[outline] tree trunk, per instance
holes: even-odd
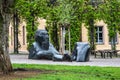
[[[8,49],[9,47],[8,43],[9,31],[9,24],[10,20],[8,19],[10,19],[10,15],[8,14],[3,13],[5,14],[2,15],[0,14],[1,19],[0,20],[1,20],[0,25],[1,23],[0,28],[0,70],[4,71],[2,72],[6,74],[8,74],[11,70],[12,72],[12,66],[10,60],[9,53],[8,55],[9,51]]]
[[[13,22],[14,26],[13,24],[14,28],[14,53],[17,54],[19,53],[18,48],[18,44],[19,46],[18,41],[18,16],[16,12],[15,10],[13,18]]]
[[[90,27],[89,25],[90,29],[90,34],[89,32],[90,38],[90,42],[91,50],[95,50],[95,43],[94,45],[95,40],[95,36],[93,35],[95,35],[94,31],[95,33],[94,28],[95,30],[94,25],[94,19],[90,19],[89,22]],[[90,53],[93,54],[95,53]]]
[[[9,32],[9,28],[10,18],[10,14],[6,13],[8,10],[7,11],[8,6],[7,3],[8,5],[10,1],[8,0],[9,1],[5,0],[0,1],[3,3],[0,3],[1,7],[0,5],[0,70],[3,71],[4,74],[7,74],[12,71],[12,66],[9,55],[9,49],[8,51],[9,45],[8,44]]]
[[[59,44],[58,33],[57,22],[55,20],[53,23],[53,35],[54,33],[53,37],[54,45],[57,50],[59,50]]]
[[[69,40],[69,55],[71,55],[71,38],[70,29],[70,25],[68,26],[68,30],[69,34],[68,32]]]
[[[115,25],[113,29],[114,31],[114,36],[112,36],[111,41],[111,48],[112,50],[116,50],[116,34],[117,36]]]

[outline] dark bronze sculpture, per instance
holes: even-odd
[[[76,42],[72,55],[72,59],[73,61],[82,62],[89,61],[90,50],[90,46],[89,43],[85,42]]]
[[[81,61],[89,61],[89,51],[90,47],[88,43],[81,42],[77,42],[75,46],[75,48],[72,55],[71,56],[66,53],[63,54],[65,55],[60,54],[53,46],[49,41],[49,37],[47,31],[45,30],[37,30],[35,34],[35,42],[34,42],[29,50],[29,57],[27,58],[32,59],[47,59],[55,61],[71,61],[73,60],[78,62]]]
[[[67,61],[68,57],[70,60],[70,56],[68,54],[65,54],[65,56],[60,54],[53,46],[49,41],[49,37],[47,31],[45,30],[37,30],[35,34],[35,42],[34,42],[29,50],[29,59],[47,59],[57,61],[61,61],[66,59]],[[67,58],[66,56],[67,55]]]

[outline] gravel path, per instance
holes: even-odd
[[[102,58],[95,58],[92,56],[90,57],[90,61],[86,62],[79,62],[73,61],[73,62],[59,61],[45,60],[38,60],[28,59],[28,55],[10,55],[11,62],[13,63],[17,63],[22,64],[22,63],[27,64],[44,64],[59,65],[68,65],[75,66],[73,65],[78,66],[95,66],[108,67],[108,66],[115,67],[120,67],[120,56],[119,58],[115,58],[117,57],[111,59],[109,58],[104,59]]]

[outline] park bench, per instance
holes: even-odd
[[[114,56],[116,56],[117,58],[118,54],[118,53],[120,50],[113,50],[106,49],[102,50],[93,50],[92,53],[94,53],[96,59],[98,53],[99,55],[100,53],[101,58],[106,58],[106,56],[112,58]]]

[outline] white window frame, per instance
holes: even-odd
[[[104,42],[103,41],[104,39],[103,39],[103,26],[96,26],[95,28],[97,28],[97,29],[95,29],[96,30],[96,33],[97,35],[95,35],[98,38],[95,38],[95,39],[98,39],[96,40],[97,41],[96,44],[103,44]],[[102,34],[102,41],[100,41],[100,37],[99,36],[100,34]],[[100,31],[100,29],[99,29],[100,27],[102,28],[102,31]],[[98,35],[98,36],[97,36]]]

